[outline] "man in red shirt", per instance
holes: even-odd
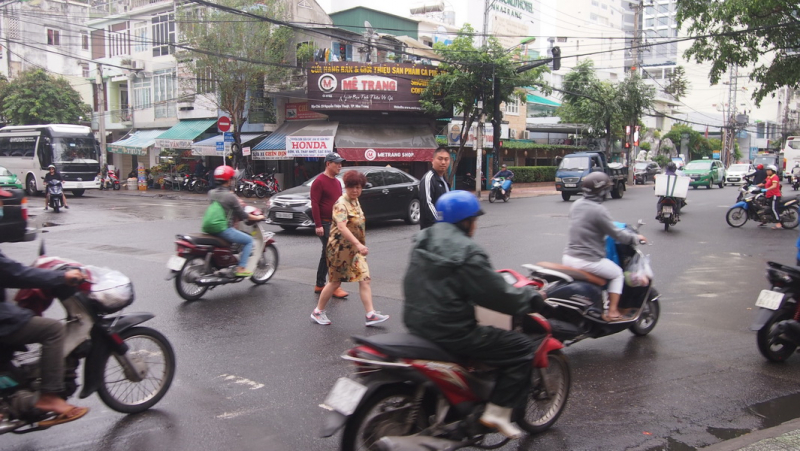
[[[315,231],[322,243],[322,250],[317,273],[315,288],[315,293],[320,293],[325,286],[328,270],[326,255],[326,247],[330,231],[333,205],[342,195],[342,186],[336,176],[340,173],[344,160],[336,151],[325,156],[325,171],[316,178],[312,184],[310,190],[312,213],[315,224]],[[333,297],[346,298],[349,294],[340,287],[333,292]]]
[[[781,200],[781,189],[779,177],[777,175],[777,168],[773,165],[769,165],[766,169],[767,177],[763,185],[767,190],[765,196],[771,203],[772,212],[774,215],[777,224],[771,228],[775,229],[781,229],[782,225],[780,222],[780,213],[779,209]],[[760,224],[764,225],[765,223]]]

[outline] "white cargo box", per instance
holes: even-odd
[[[662,196],[682,198],[687,198],[689,186],[691,179],[685,176],[680,176],[659,174],[655,176],[655,196]]]

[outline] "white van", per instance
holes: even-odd
[[[796,163],[800,163],[800,136],[789,136],[786,141],[786,143],[783,150],[786,174],[791,174],[791,171],[795,164]]]

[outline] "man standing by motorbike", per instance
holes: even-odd
[[[68,404],[60,395],[64,388],[64,325],[58,320],[36,316],[32,311],[5,300],[5,288],[52,288],[66,285],[75,286],[85,280],[80,270],[74,269],[65,272],[28,267],[8,258],[0,252],[0,346],[17,346],[34,343],[42,343],[40,360],[41,382],[39,399],[35,402],[35,407],[46,412],[53,412],[56,417],[39,423],[42,428],[75,420],[85,415],[89,409]],[[0,197],[10,197],[11,193],[0,189]]]
[[[518,288],[508,284],[493,268],[485,251],[471,238],[475,233],[478,216],[483,214],[477,199],[469,192],[457,190],[443,194],[435,204],[440,217],[439,222],[417,234],[408,268],[404,277],[404,323],[411,333],[435,342],[450,353],[471,359],[491,361],[499,367],[499,377],[480,421],[486,426],[495,428],[508,437],[517,438],[522,434],[511,422],[511,413],[517,405],[527,399],[527,392],[530,382],[534,349],[531,340],[519,333],[477,324],[474,307],[478,305],[510,315],[523,314],[540,309],[543,305],[543,297],[530,287]]]
[[[56,167],[51,163],[48,167],[48,174],[46,174],[44,179],[45,187],[45,206],[44,210],[48,210],[49,204],[50,195],[47,186],[51,180],[57,180],[63,183],[63,178],[60,173],[56,171]],[[62,190],[62,201],[64,205],[64,208],[69,209],[69,207],[67,204],[65,195]]]
[[[493,176],[493,178],[499,178],[501,177],[509,181],[513,181],[514,174],[512,170],[507,169],[507,165],[502,163],[501,169],[498,173]],[[509,184],[507,191],[508,191],[510,195],[511,190],[511,185]],[[505,195],[505,189],[502,189],[502,194]]]
[[[581,188],[584,194],[583,198],[576,201],[570,209],[569,216],[570,221],[568,233],[568,241],[562,261],[564,265],[592,273],[609,281],[608,286],[609,308],[603,319],[610,322],[624,320],[618,308],[624,282],[624,275],[621,267],[606,257],[605,237],[610,236],[619,243],[634,244],[638,241],[646,241],[644,236],[615,226],[607,209],[601,205],[613,185],[609,176],[602,172],[593,172],[582,179]]]
[[[223,208],[228,219],[228,228],[222,232],[215,235],[227,241],[244,245],[239,257],[239,262],[234,275],[238,277],[250,277],[253,273],[246,270],[247,263],[250,257],[254,244],[251,236],[233,227],[234,220],[245,220],[258,221],[263,220],[265,216],[245,213],[239,198],[230,191],[231,181],[235,173],[234,169],[229,166],[218,166],[214,172],[215,181],[219,184],[216,188],[209,191],[208,196],[210,202],[217,201]]]
[[[445,178],[446,172],[450,165],[450,151],[444,146],[440,146],[434,152],[432,163],[432,169],[425,174],[420,181],[419,186],[419,197],[421,205],[420,230],[423,230],[435,224],[437,220],[437,213],[435,205],[438,199],[445,193],[449,192],[449,187]]]

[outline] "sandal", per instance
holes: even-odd
[[[48,428],[57,425],[73,421],[78,419],[86,415],[89,411],[89,407],[74,407],[69,411],[65,413],[60,414],[51,419],[38,422],[40,428]]]

